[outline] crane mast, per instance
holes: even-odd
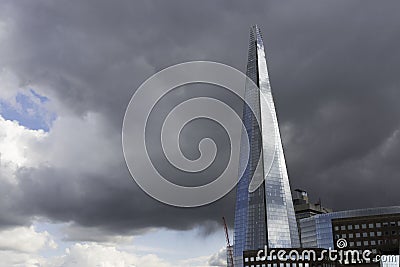
[[[227,267],[234,267],[233,254],[233,247],[231,246],[229,237],[228,228],[226,222],[225,217],[222,217],[224,225],[225,234],[227,245]]]

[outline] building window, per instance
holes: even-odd
[[[372,240],[371,243],[372,246],[376,245],[376,241],[374,240]]]
[[[345,226],[343,224],[341,227],[341,230],[346,230]]]
[[[353,228],[353,226],[351,225],[349,225],[347,226],[348,230],[352,230]]]
[[[364,232],[363,235],[363,237],[367,237],[368,236],[366,232]]]
[[[383,227],[387,227],[389,225],[388,222],[384,222],[383,225]]]
[[[374,237],[375,236],[375,232],[370,232],[370,237]]]
[[[341,238],[342,236],[342,238],[346,238],[346,234],[342,234]]]
[[[357,241],[356,244],[357,246],[361,246],[361,241]]]
[[[360,237],[360,233],[356,233],[356,237]]]
[[[366,224],[362,224],[362,229],[366,229],[367,225],[366,227]]]
[[[377,234],[377,236],[382,236],[382,232],[380,231],[378,231]]]
[[[340,230],[339,229],[339,226],[335,226],[334,229],[336,231]]]
[[[394,227],[395,225],[396,227],[396,222],[391,222],[390,225]]]
[[[357,223],[355,226],[355,229],[360,229],[359,225]]]
[[[374,228],[374,224],[370,223],[369,226],[369,228]]]
[[[364,246],[368,246],[368,241],[365,241],[363,242]]]
[[[349,238],[353,238],[354,237],[353,233],[350,233],[349,236]]]
[[[379,228],[381,227],[381,223],[376,223],[376,227]]]
[[[354,247],[354,242],[350,242],[350,247]]]

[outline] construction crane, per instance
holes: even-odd
[[[222,217],[223,220],[225,233],[227,245],[227,267],[234,267],[233,254],[233,247],[231,246],[229,237],[228,228],[226,222],[225,217]]]

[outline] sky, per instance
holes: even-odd
[[[134,266],[139,267],[168,266],[223,266],[225,241],[221,217],[226,216],[232,234],[235,191],[207,206],[189,209],[172,207],[156,201],[141,190],[131,178],[123,157],[121,142],[121,130],[125,110],[133,93],[150,76],[171,65],[194,60],[209,60],[223,63],[244,71],[246,66],[249,29],[251,25],[258,24],[263,34],[271,81],[285,152],[291,187],[305,189],[315,203],[320,198],[323,205],[338,210],[399,205],[400,141],[400,53],[399,2],[363,0],[281,1],[105,1],[27,0],[15,1],[1,0],[0,8],[0,266]],[[217,129],[201,122],[182,139],[183,147],[196,155],[192,145],[202,136],[219,133]],[[196,95],[201,89],[208,93],[223,94],[211,86],[181,88],[185,96]],[[175,103],[168,99],[160,110],[166,109]],[[220,151],[225,152],[226,144],[222,142]],[[177,89],[175,96],[183,93]]]

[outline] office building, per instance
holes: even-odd
[[[243,120],[246,130],[249,135],[250,148],[250,158],[242,152],[240,158],[241,164],[248,161],[245,171],[238,184],[236,200],[234,234],[234,254],[235,266],[243,266],[243,252],[249,250],[256,250],[266,245],[271,248],[283,248],[300,247],[298,232],[285,160],[274,103],[271,90],[262,36],[257,26],[253,26],[250,31],[250,37],[247,68],[247,76],[260,88],[250,88],[246,87],[245,98],[255,113],[245,104],[243,112]],[[265,154],[274,153],[271,167],[262,165],[260,169],[256,168],[260,155],[260,151]],[[274,128],[272,133],[263,131],[263,117],[267,116],[266,112],[272,112]],[[250,181],[254,174],[265,178],[263,183],[253,192],[249,192]],[[265,145],[271,137],[275,138],[275,151],[264,151]],[[265,102],[260,101],[261,96],[268,101],[268,107]],[[257,116],[260,126],[254,116]],[[243,138],[248,138],[245,133]]]
[[[321,200],[320,200],[316,203],[315,204],[310,202],[309,199],[307,192],[303,190],[297,189],[296,188],[293,201],[294,205],[295,214],[299,231],[299,236],[301,241],[301,235],[300,226],[299,224],[301,219],[308,218],[318,214],[321,214],[333,212],[331,211],[333,210],[322,206]]]
[[[368,249],[379,254],[399,254],[400,234],[400,206],[395,206],[391,207],[373,208],[333,212],[325,214],[320,214],[309,218],[301,219],[300,224],[301,240],[303,248],[337,248],[337,240],[342,238],[346,240],[347,244],[347,248],[362,250]]]

